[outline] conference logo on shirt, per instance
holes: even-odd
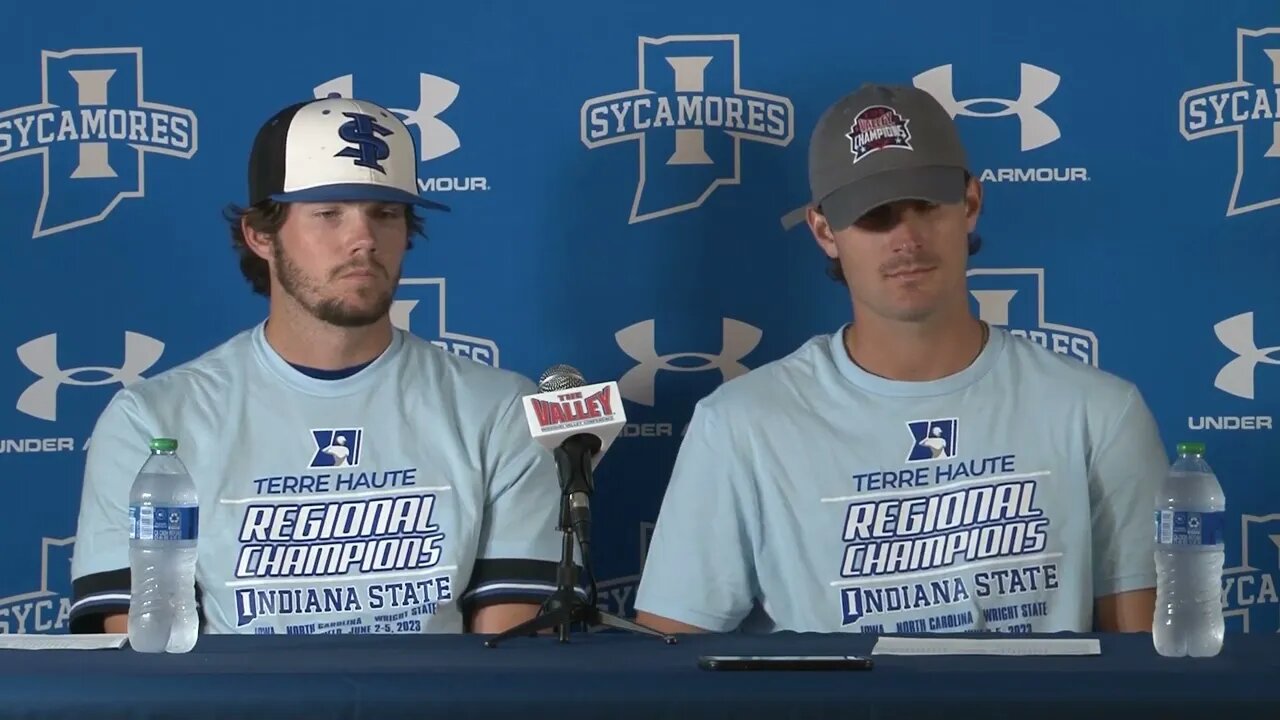
[[[361,447],[363,432],[362,427],[352,429],[312,429],[311,434],[316,450],[307,469],[341,467],[356,467],[360,465]]]
[[[27,590],[5,597],[0,597],[0,634],[63,634],[67,632],[71,607],[70,566],[75,537],[59,538],[43,537],[41,545],[41,552],[39,556],[39,587],[34,590]]]
[[[1098,338],[1091,330],[1050,320],[1045,301],[1045,268],[987,268],[969,270],[967,274],[970,294],[974,302],[975,315],[990,325],[1007,329],[1012,335],[1026,338],[1054,352],[1068,356],[1094,366],[1098,366]]]
[[[958,452],[958,418],[946,418],[942,419],[920,420],[907,422],[907,427],[912,437],[913,442],[906,458],[906,463],[913,463],[955,458]]]

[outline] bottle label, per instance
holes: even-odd
[[[1165,510],[1156,510],[1155,515],[1155,539],[1157,544],[1166,545],[1216,545],[1223,542],[1223,530],[1225,522],[1225,511],[1206,512]]]
[[[198,536],[199,509],[195,506],[181,506],[175,507],[130,505],[129,509],[130,539],[172,541],[196,540]]]

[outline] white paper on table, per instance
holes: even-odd
[[[882,637],[878,638],[871,654],[890,655],[996,655],[1017,656],[1100,655],[1100,644],[1097,638],[994,638],[990,639],[976,638],[928,638]]]
[[[127,639],[127,634],[122,634],[62,635],[38,635],[8,634],[0,635],[0,650],[80,650],[117,649],[123,647]]]

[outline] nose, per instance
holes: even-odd
[[[376,239],[374,226],[374,219],[358,208],[346,214],[343,230],[343,234],[346,245],[351,254],[368,253],[374,252],[376,248]]]
[[[890,232],[889,239],[890,248],[895,252],[913,252],[919,250],[923,245],[926,234],[925,219],[921,213],[911,207],[906,207],[899,210],[897,219],[898,221]]]

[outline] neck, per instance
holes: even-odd
[[[292,364],[323,370],[339,370],[369,362],[381,355],[391,343],[393,330],[389,317],[385,316],[373,324],[361,327],[340,327],[321,321],[298,307],[282,303],[273,303],[264,332],[266,341],[284,360]]]
[[[987,339],[987,327],[965,309],[949,318],[934,318],[921,322],[906,322],[877,317],[869,313],[848,327],[844,334],[844,345],[852,361],[868,372],[891,380],[904,381],[932,381],[955,374],[972,364],[981,352]]]

